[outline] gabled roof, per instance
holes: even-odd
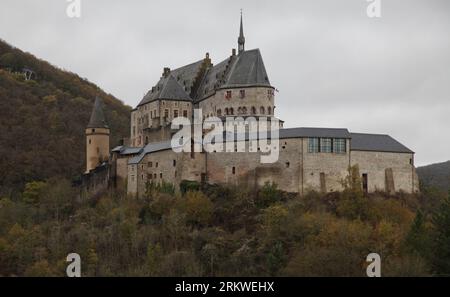
[[[374,151],[387,152],[410,153],[414,153],[414,152],[390,136],[389,135],[377,134],[351,133],[351,150],[364,151]]]
[[[139,106],[155,100],[161,99],[172,100],[192,101],[190,94],[196,78],[204,61],[203,59],[170,71],[166,76],[163,75],[158,82],[143,98],[138,105]]]
[[[233,87],[263,86],[271,87],[270,83],[264,64],[261,54],[259,49],[252,49],[254,50],[244,51],[237,55],[235,60],[230,69],[226,82],[223,86],[224,88]]]
[[[101,99],[98,97],[96,97],[94,105],[87,128],[109,128],[106,122],[105,117],[103,111],[103,106]]]
[[[162,77],[156,86],[149,91],[144,97],[138,105],[142,105],[149,102],[160,99],[171,100],[188,101],[192,101],[191,97],[188,94],[175,78],[171,72],[166,77]]]
[[[213,94],[220,88],[249,87],[260,86],[271,87],[259,48],[247,51],[243,51],[238,55],[233,55],[214,66],[205,64],[206,60],[204,59],[170,71],[170,73],[162,77],[156,85],[144,97],[138,105],[139,106],[159,99],[189,101],[199,101]],[[203,67],[208,67],[205,71]]]

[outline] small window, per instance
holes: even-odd
[[[148,174],[148,179],[152,179],[152,174]]]
[[[91,144],[91,139],[89,139],[88,143]]]
[[[178,113],[179,111],[178,110],[174,110],[174,118],[177,118],[178,117]]]
[[[217,111],[217,115],[220,116],[222,115],[222,113],[221,109],[218,109]]]
[[[286,168],[289,168],[290,166],[290,162],[286,162],[285,165],[286,163]]]
[[[173,165],[175,168],[176,164],[176,160],[173,160]]]
[[[164,113],[164,117],[167,118],[169,117],[169,110],[167,109],[165,109]]]
[[[262,105],[260,108],[260,114],[265,114],[265,109]]]
[[[183,117],[188,117],[188,113],[187,110],[183,110]]]
[[[267,114],[270,115],[271,115],[271,107],[267,107]]]
[[[148,162],[148,167],[153,167],[153,162]]]
[[[333,152],[336,153],[346,153],[346,139],[342,139],[338,138],[337,139],[333,139]]]
[[[252,115],[256,114],[256,109],[253,105],[251,108],[251,114],[254,114]]]
[[[317,138],[309,138],[308,143],[308,153],[318,153],[319,151],[319,139]]]
[[[332,151],[332,139],[330,138],[321,138],[320,141],[320,152],[327,153],[331,153]]]
[[[100,153],[100,150],[98,146],[97,149],[97,153]]]
[[[155,165],[156,168],[158,168],[158,162],[156,162]]]
[[[154,173],[154,179],[158,178],[157,177],[156,173]]]
[[[160,174],[160,178],[162,179],[163,178],[163,174],[161,172]]]
[[[226,91],[225,95],[225,99],[229,99],[228,100],[232,98],[232,91]]]
[[[236,172],[236,170],[234,166],[232,168],[232,174],[234,175]]]
[[[240,97],[241,99],[245,98],[245,90],[240,90]]]

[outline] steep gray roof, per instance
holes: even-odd
[[[236,56],[236,58],[234,62],[231,66],[226,82],[223,87],[225,88],[232,87],[264,86],[271,87],[270,83],[259,48],[251,50],[245,51]]]
[[[280,129],[280,133],[279,131],[280,138],[290,138],[305,137],[340,138],[351,138],[351,135],[347,129],[343,128],[325,128],[303,127],[299,127],[297,128],[290,128]]]
[[[368,151],[392,152],[407,153],[414,153],[410,149],[388,135],[375,134],[351,133],[351,150]]]
[[[215,65],[208,68],[201,82],[200,86],[197,91],[196,98],[198,100],[208,97],[214,93],[219,87],[225,83],[227,70],[228,70],[231,64],[236,57],[232,56]]]
[[[196,78],[200,70],[202,64],[205,60],[201,60],[173,70],[166,76],[163,75],[158,82],[143,98],[138,105],[139,106],[158,99],[192,101],[190,94]]]
[[[109,128],[106,122],[105,117],[103,111],[103,105],[101,99],[98,97],[96,97],[94,105],[87,128]]]
[[[167,77],[162,77],[156,86],[149,91],[144,97],[138,105],[142,105],[149,102],[160,99],[173,100],[188,101],[192,101],[191,97],[187,93],[184,88],[179,83],[175,78],[171,72]]]
[[[247,51],[243,51],[238,55],[233,55],[226,59],[216,65],[210,65],[204,72],[202,66],[206,63],[204,59],[198,61],[171,71],[166,78],[164,75],[155,86],[144,97],[137,106],[139,106],[158,99],[193,101],[199,101],[213,94],[220,88],[228,88],[243,87],[262,86],[271,87],[259,48]]]

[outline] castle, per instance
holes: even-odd
[[[275,89],[270,82],[259,49],[246,50],[242,19],[241,15],[237,52],[233,49],[230,56],[214,66],[208,54],[202,59],[177,69],[164,68],[161,78],[132,111],[130,136],[129,141],[109,151],[109,129],[102,111],[100,99],[96,100],[86,132],[86,176],[89,190],[108,181],[123,180],[129,195],[140,197],[145,193],[147,184],[167,182],[177,186],[183,181],[192,181],[200,183],[241,185],[249,187],[259,187],[268,182],[276,183],[281,190],[303,194],[311,190],[329,192],[342,190],[342,181],[348,174],[349,167],[357,165],[364,192],[385,191],[390,193],[400,191],[411,193],[418,191],[418,180],[414,165],[414,152],[388,135],[353,133],[343,128],[283,128],[283,122],[275,116]],[[206,151],[174,152],[171,140],[177,130],[172,129],[172,122],[179,117],[193,119],[195,110],[201,110],[202,118],[216,117],[225,123],[228,118],[238,117],[244,119],[267,120],[279,123],[278,142],[278,160],[272,163],[260,163],[260,156],[266,153],[259,147],[252,151]],[[238,141],[246,147],[251,146],[251,140],[248,136]],[[198,143],[192,142],[192,147]]]

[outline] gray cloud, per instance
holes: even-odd
[[[382,0],[382,19],[369,19],[364,12],[368,4],[365,0],[253,1],[130,1],[82,0],[82,19],[70,19],[65,14],[66,0],[2,0],[0,4],[0,38],[53,64],[86,77],[133,107],[158,79],[164,66],[175,68],[200,59],[209,51],[214,63],[225,59],[236,45],[238,31],[239,9],[243,7],[246,48],[261,48],[271,83],[277,87],[277,116],[286,121],[286,127],[301,126],[346,127],[355,132],[386,133],[391,135],[416,152],[416,163],[421,164],[450,160],[449,114],[450,108],[450,2],[443,0]]]

